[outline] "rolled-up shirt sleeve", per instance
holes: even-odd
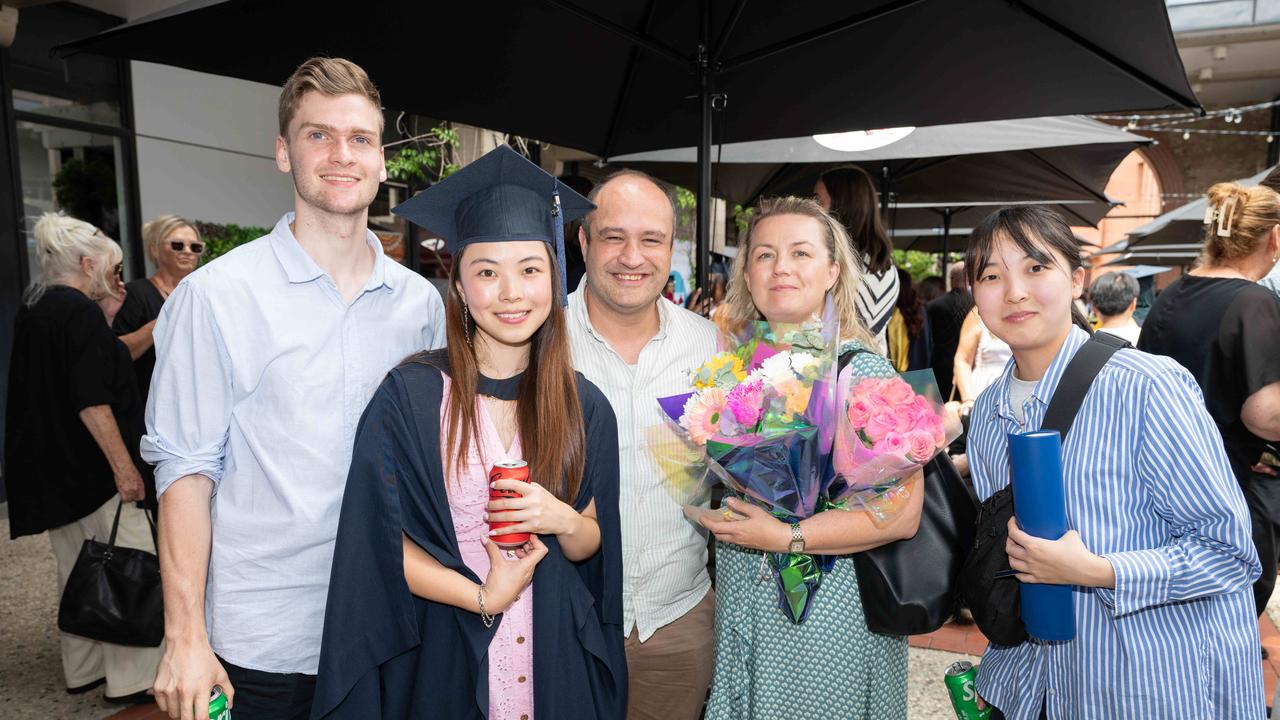
[[[213,481],[216,490],[223,477],[225,450],[229,431],[233,399],[231,365],[226,346],[207,296],[198,283],[192,278],[180,284],[165,302],[154,331],[157,358],[146,410],[146,431],[141,444],[142,458],[154,465],[157,494],[161,495],[180,478],[191,475],[203,475]]]
[[[1251,538],[1248,510],[1228,463],[1217,428],[1205,408],[1198,387],[1189,373],[1179,368],[1156,375],[1143,404],[1143,425],[1139,444],[1138,465],[1156,513],[1161,517],[1169,531],[1168,541],[1160,547],[1105,554],[1115,573],[1115,589],[1098,589],[1098,596],[1117,618],[1156,605],[1239,591],[1248,587],[1260,574],[1261,566]]]

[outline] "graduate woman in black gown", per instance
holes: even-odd
[[[454,260],[446,307],[448,348],[414,356],[389,373],[367,408],[357,432],[335,549],[313,718],[418,718],[541,720],[619,719],[625,715],[627,679],[623,649],[616,420],[601,391],[572,370],[562,303],[562,222],[583,214],[593,206],[506,146],[502,146],[397,208],[396,213],[445,237]],[[520,499],[489,501],[488,471],[497,460],[527,460],[533,484],[503,480],[497,487],[521,490]],[[512,552],[488,542],[487,513],[499,511],[519,524],[502,532],[531,531],[530,542]]]

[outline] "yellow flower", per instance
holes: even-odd
[[[694,387],[701,389],[716,387],[727,389],[733,385],[745,379],[746,375],[741,358],[731,353],[720,353],[707,361],[695,371],[693,381]]]

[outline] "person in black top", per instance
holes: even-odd
[[[42,217],[33,228],[41,276],[28,290],[17,316],[10,368],[4,453],[11,532],[13,538],[47,531],[57,564],[59,593],[64,586],[86,537],[108,538],[118,508],[122,507],[116,544],[155,551],[147,519],[135,504],[147,496],[139,451],[144,416],[127,349],[113,334],[108,323],[124,298],[119,266],[123,255],[118,245],[90,224],[51,212]],[[161,648],[119,646],[65,634],[61,638],[63,666],[69,693],[83,692],[105,683],[108,701],[129,703],[145,701],[160,657]]]
[[[152,332],[164,301],[181,280],[196,269],[205,246],[194,223],[175,215],[162,215],[143,226],[144,246],[155,264],[156,272],[149,277],[127,283],[125,299],[113,323],[113,329],[127,347],[134,362],[134,370],[142,400],[145,405],[156,360]]]
[[[1221,430],[1226,452],[1250,508],[1254,539],[1264,570],[1254,587],[1256,607],[1261,616],[1274,588],[1280,556],[1277,534],[1280,521],[1280,480],[1272,469],[1260,463],[1269,441],[1280,440],[1280,299],[1255,282],[1270,272],[1280,258],[1280,195],[1265,187],[1244,187],[1231,183],[1218,183],[1209,190],[1210,219],[1200,266],[1167,287],[1158,297],[1144,323],[1137,347],[1143,351],[1170,356],[1193,373],[1202,390],[1206,406]]]
[[[944,399],[950,397],[953,384],[954,357],[957,349],[964,320],[973,306],[973,300],[966,281],[963,262],[957,262],[948,267],[951,290],[928,303],[926,309],[933,345],[930,365],[934,371],[940,393]]]

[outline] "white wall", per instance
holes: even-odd
[[[294,204],[291,179],[277,170],[274,160],[274,143],[276,135],[277,87],[154,64],[135,61],[131,63],[141,209],[143,222],[157,215],[171,213],[202,221],[271,227]]]

